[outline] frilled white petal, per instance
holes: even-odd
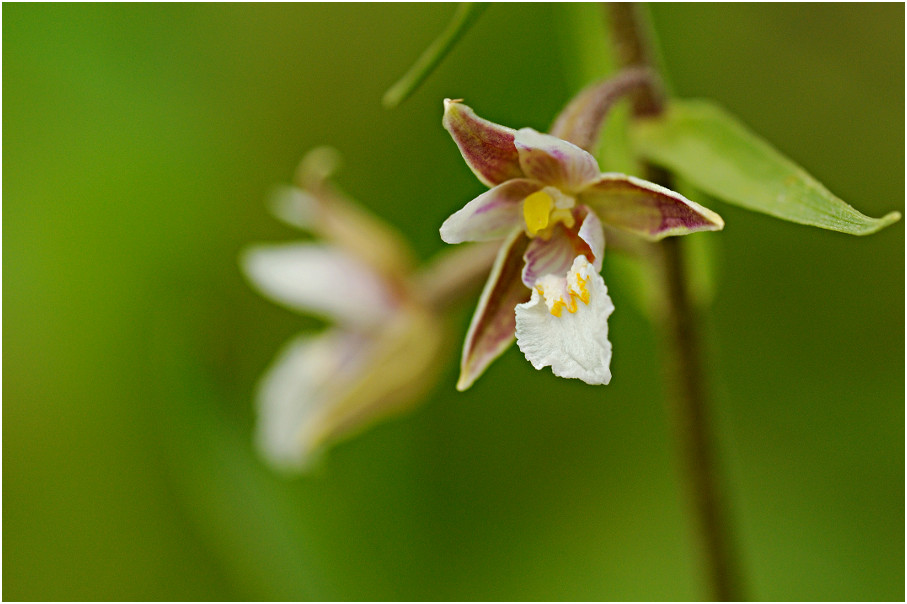
[[[291,309],[334,319],[342,323],[366,327],[380,324],[396,307],[395,299],[384,280],[357,258],[335,247],[319,244],[293,243],[291,244],[261,245],[246,249],[241,258],[241,264],[245,274],[253,286],[264,296]]]
[[[255,441],[260,452],[272,465],[287,470],[301,470],[307,465],[316,443],[311,442],[312,426],[337,397],[337,389],[361,368],[368,355],[368,340],[354,334],[333,330],[314,337],[302,336],[290,342],[278,355],[259,383],[257,398],[258,414]]]
[[[612,350],[609,340],[607,320],[614,308],[602,278],[584,256],[578,256],[567,275],[547,275],[537,282],[529,302],[516,306],[516,335],[519,348],[537,370],[550,365],[553,373],[560,377],[581,379],[589,384],[608,384],[611,378],[610,365]]]

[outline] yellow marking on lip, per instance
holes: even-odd
[[[562,316],[563,310],[566,308],[569,313],[574,314],[578,311],[579,307],[577,300],[578,298],[584,305],[588,305],[591,298],[591,295],[587,287],[588,278],[584,278],[577,273],[576,276],[579,292],[570,287],[566,301],[563,297],[556,300],[549,311],[553,316],[558,317]],[[536,287],[540,294],[544,295],[543,288]]]
[[[562,315],[563,309],[566,305],[562,299],[558,299],[552,307],[550,311],[551,314],[556,317],[560,317]],[[575,312],[574,310],[570,312]]]
[[[590,294],[586,286],[588,279],[582,279],[584,278],[577,273],[577,277],[578,285],[580,290],[579,295],[580,299],[584,304],[588,305],[590,298]]]

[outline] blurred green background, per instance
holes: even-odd
[[[632,301],[631,285],[605,263],[605,277],[617,307],[609,325],[615,349],[612,385],[599,389],[537,372],[513,348],[466,394],[455,393],[456,355],[426,404],[334,449],[317,475],[289,481],[265,468],[250,446],[254,383],[284,340],[319,323],[282,310],[253,294],[238,273],[236,254],[246,243],[295,237],[267,214],[263,200],[273,184],[288,181],[301,155],[315,145],[334,144],[345,156],[341,186],[401,229],[424,258],[443,248],[436,229],[447,215],[482,190],[440,125],[442,97],[462,97],[482,115],[504,124],[544,129],[578,84],[560,5],[493,5],[416,96],[394,112],[381,109],[380,96],[446,24],[452,5],[5,5],[3,13],[4,373],[3,388],[3,598],[9,600],[181,599],[508,600],[693,599],[705,595],[663,408],[656,336]],[[713,241],[718,253],[718,293],[707,319],[709,366],[726,481],[751,598],[771,600],[904,599],[904,222],[866,239],[811,229],[708,201],[728,225]],[[904,6],[899,4],[667,5],[651,9],[663,56],[676,94],[714,97],[858,209],[874,217],[904,206]],[[473,308],[471,302],[457,312],[461,332]]]

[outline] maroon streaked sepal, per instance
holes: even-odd
[[[515,306],[529,301],[531,293],[520,278],[523,262],[523,256],[530,241],[521,229],[515,229],[502,246],[495,261],[470,324],[464,346],[461,362],[461,371],[457,386],[460,391],[468,389],[487,367],[511,345],[515,338]]]
[[[456,100],[444,99],[444,107],[443,126],[452,136],[468,166],[485,185],[492,187],[511,179],[524,177],[517,150],[514,144],[515,130],[494,123],[477,116],[471,108]]]
[[[572,195],[582,190],[599,176],[600,170],[594,157],[586,151],[568,142],[547,134],[540,133],[530,128],[523,128],[517,131],[514,142],[519,154],[520,165],[526,176],[557,188],[563,192]]]
[[[611,226],[630,231],[651,240],[657,240],[667,236],[687,234],[691,232],[721,230],[725,223],[718,214],[665,187],[631,176],[616,173],[602,175],[580,194],[578,201],[589,206],[596,212],[603,222]]]

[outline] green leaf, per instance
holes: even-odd
[[[394,108],[408,98],[422,83],[431,73],[487,7],[487,3],[466,3],[460,3],[451,21],[443,32],[426,49],[404,76],[388,89],[381,101],[386,108]]]
[[[633,124],[631,134],[636,151],[639,155],[680,175],[705,192],[729,203],[790,221],[855,235],[871,234],[899,220],[900,213],[892,212],[878,219],[864,215],[834,195],[801,168],[788,159],[718,106],[703,100],[672,100],[664,114],[656,118],[641,120]]]

